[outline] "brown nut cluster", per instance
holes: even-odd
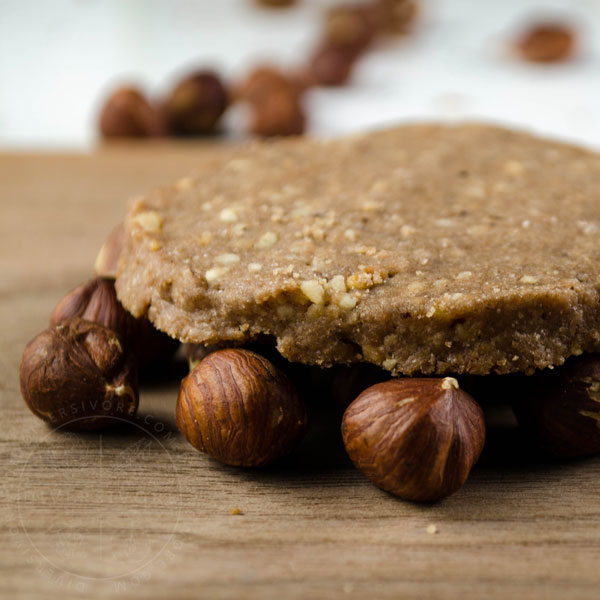
[[[482,410],[472,397],[460,389],[456,379],[448,377],[443,379],[425,378],[396,379],[374,385],[363,392],[347,409],[342,419],[342,434],[347,453],[357,468],[380,488],[405,499],[416,501],[435,501],[450,495],[462,486],[479,457],[485,441],[485,426]]]
[[[229,465],[248,467],[258,467],[271,463],[288,453],[301,438],[307,428],[307,416],[306,409],[297,392],[285,375],[264,358],[248,350],[231,349],[217,351],[210,354],[196,366],[182,382],[176,408],[176,423],[184,437],[197,449]]]
[[[34,414],[51,425],[76,430],[90,430],[103,428],[115,424],[115,419],[130,419],[136,412],[138,405],[137,377],[135,364],[126,353],[117,334],[113,331],[97,323],[75,318],[46,330],[29,342],[24,351],[20,366],[20,385],[24,400]]]
[[[405,33],[410,30],[417,13],[416,0],[364,0],[360,2],[344,2],[325,12],[321,39],[306,60],[285,73],[269,67],[256,69],[241,85],[235,85],[231,94],[215,72],[208,70],[199,71],[180,81],[163,102],[160,111],[149,104],[137,90],[130,88],[117,91],[102,111],[101,130],[105,137],[163,134],[194,136],[214,133],[230,100],[249,103],[251,117],[245,128],[248,132],[261,137],[300,135],[305,132],[307,118],[302,95],[312,86],[342,86],[348,82],[358,59],[378,38],[387,33]],[[262,6],[279,7],[292,5],[295,0],[253,0]]]
[[[79,286],[66,295],[57,305],[51,314],[50,325],[57,325],[72,318],[77,317],[98,323],[116,332],[123,343],[125,348],[134,355],[140,367],[152,364],[173,354],[180,343],[159,331],[146,318],[135,318],[123,308],[116,295],[114,280],[112,278],[96,277],[86,283]]]
[[[513,403],[513,408],[520,425],[550,454],[559,457],[572,457],[600,453],[600,355],[572,358],[563,366],[528,377],[526,385]]]
[[[569,59],[573,54],[575,47],[575,36],[572,30],[568,27],[561,24],[553,23],[541,23],[543,24],[534,25],[527,31],[522,36],[516,43],[516,48],[522,58],[528,61],[533,62],[550,63],[563,61]]]
[[[228,94],[219,76],[212,71],[204,70],[193,74],[180,81],[165,99],[163,109],[170,132],[176,135],[188,136],[193,135],[205,135],[213,132],[228,105]]]
[[[107,138],[162,136],[166,134],[166,126],[163,118],[159,110],[152,106],[140,91],[132,87],[122,87],[113,92],[105,102],[99,118],[99,128],[102,135]]]

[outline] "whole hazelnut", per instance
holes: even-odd
[[[113,92],[105,102],[100,114],[99,123],[100,132],[106,138],[122,137],[162,136],[166,134],[166,127],[161,113],[150,104],[139,90],[131,87],[123,87]]]
[[[339,5],[329,10],[326,17],[324,36],[327,44],[344,47],[358,54],[363,51],[371,44],[378,30],[378,21],[373,18],[374,13],[365,6],[357,5]]]
[[[342,435],[346,450],[356,467],[380,488],[405,499],[417,501],[435,501],[450,495],[463,485],[482,450],[485,438],[485,428],[482,410],[472,397],[460,389],[457,381],[449,376],[443,379],[425,378],[395,379],[372,386],[359,395],[343,414]]]
[[[197,449],[229,465],[249,467],[257,467],[271,463],[289,452],[304,434],[307,426],[307,416],[306,409],[298,394],[285,375],[264,358],[248,350],[236,349],[215,351],[202,360],[182,382],[176,408],[176,423],[184,437]]]
[[[287,76],[278,69],[268,65],[263,65],[255,68],[242,80],[236,84],[233,90],[233,94],[236,100],[255,104],[264,100],[274,89],[285,88],[291,93],[298,95],[302,93],[304,89],[302,84],[303,82],[295,76]]]
[[[133,353],[137,360],[140,367],[146,366],[168,357],[177,349],[178,342],[164,333],[159,331],[146,318],[136,318],[123,308],[116,295],[114,279],[106,277],[95,277],[71,291],[57,304],[50,317],[50,325],[57,325],[73,317],[77,317],[98,323],[116,332],[122,341],[126,350]]]
[[[555,23],[541,23],[530,27],[520,38],[516,43],[516,48],[523,59],[533,62],[556,62],[568,59],[573,53],[575,42],[575,37],[571,29],[563,25]]]
[[[357,58],[357,54],[355,50],[344,46],[329,44],[322,45],[316,50],[311,59],[309,65],[310,72],[316,84],[326,86],[339,86],[343,85],[348,81]]]
[[[224,86],[217,74],[211,71],[200,71],[187,77],[178,83],[170,93],[164,102],[163,109],[170,131],[177,135],[203,135],[213,132],[218,122],[228,105],[228,97]]]
[[[513,409],[520,425],[549,453],[558,457],[572,457],[600,453],[600,355],[589,355],[571,359],[564,365],[550,371],[546,370],[527,378],[527,382],[513,402]]]
[[[251,133],[264,137],[300,135],[305,131],[305,117],[299,95],[286,87],[278,87],[271,90],[259,101],[252,104],[252,120],[250,126]]]
[[[89,430],[102,428],[114,423],[114,418],[130,419],[135,413],[138,405],[137,375],[134,362],[126,355],[117,333],[97,323],[75,318],[46,330],[29,342],[24,351],[20,366],[20,382],[22,395],[27,405],[36,416],[54,426],[61,426],[75,430]]]

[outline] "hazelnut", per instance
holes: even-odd
[[[313,55],[310,61],[309,68],[311,74],[316,84],[327,86],[340,86],[345,84],[348,80],[350,76],[358,54],[354,49],[343,46],[330,44],[324,44],[319,47]]]
[[[307,426],[307,416],[306,409],[297,392],[284,374],[263,357],[248,350],[236,349],[215,351],[202,360],[182,382],[176,408],[176,423],[184,437],[197,449],[229,465],[251,467],[266,465],[288,453],[303,435]]]
[[[485,436],[484,418],[481,408],[469,395],[460,389],[455,379],[448,377],[443,379],[425,378],[395,379],[372,386],[359,395],[343,414],[342,435],[346,450],[357,468],[379,487],[404,499],[419,501],[433,501],[446,497],[460,488],[466,480],[483,447]]]
[[[389,33],[402,34],[409,32],[417,16],[418,10],[417,3],[413,0],[378,0],[377,4],[380,11],[379,19],[382,25]]]
[[[77,317],[98,323],[118,333],[127,350],[133,352],[140,367],[152,364],[171,355],[177,348],[178,342],[164,333],[159,331],[145,318],[136,318],[123,308],[117,297],[113,278],[96,277],[74,289],[59,302],[51,314],[50,325],[57,325],[73,317]]]
[[[303,82],[296,77],[284,75],[281,71],[268,65],[264,65],[255,68],[251,73],[235,86],[233,93],[236,100],[254,103],[259,103],[275,89],[282,88],[286,88],[291,93],[300,95],[303,90]]]
[[[203,135],[213,132],[218,122],[228,105],[227,93],[220,78],[213,71],[200,71],[185,78],[176,85],[165,101],[163,107],[168,126],[171,132],[177,135]]]
[[[340,5],[331,9],[326,15],[324,36],[327,44],[344,47],[358,54],[363,51],[371,44],[378,30],[378,22],[374,17],[375,13],[366,6]]]
[[[115,278],[117,274],[117,270],[118,262],[123,244],[124,238],[124,229],[123,224],[120,224],[113,229],[103,244],[97,255],[94,266],[94,274],[103,277]]]
[[[138,404],[137,376],[134,363],[125,353],[118,335],[113,331],[97,323],[75,318],[46,330],[29,342],[24,351],[20,366],[20,382],[22,395],[27,405],[35,415],[52,425],[77,430],[89,430],[103,428],[114,422],[111,418],[130,418],[135,414]]]
[[[519,423],[548,453],[560,457],[571,457],[600,453],[600,355],[591,355],[571,359],[565,365],[530,376],[513,403],[513,409]]]
[[[123,87],[112,93],[106,101],[102,109],[99,120],[100,133],[106,138],[121,137],[165,136],[166,130],[165,123],[159,111],[150,104],[139,90],[131,87]]]
[[[561,24],[545,23],[531,26],[521,37],[516,43],[516,48],[523,59],[533,62],[556,62],[568,59],[571,56],[574,49],[575,41],[573,32],[567,27]]]
[[[284,86],[271,89],[260,101],[252,105],[253,112],[250,130],[253,134],[265,137],[299,135],[303,133],[305,128],[305,117],[298,94]]]

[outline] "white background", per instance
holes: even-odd
[[[0,148],[5,149],[89,149],[96,140],[95,120],[102,97],[118,82],[134,81],[158,98],[178,75],[194,67],[214,66],[232,81],[253,64],[267,59],[285,66],[299,64],[315,42],[324,8],[336,2],[321,0],[302,0],[296,8],[276,11],[257,8],[252,0],[0,0]],[[311,90],[306,99],[312,134],[329,135],[414,119],[488,119],[518,125],[600,148],[600,0],[422,0],[423,13],[413,36],[378,45],[362,59],[348,88]],[[559,16],[575,24],[581,35],[578,59],[556,66],[529,65],[520,61],[510,54],[510,40],[532,19],[540,15]]]

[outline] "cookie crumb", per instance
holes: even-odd
[[[229,509],[229,513],[230,515],[239,516],[237,515],[242,515],[244,514],[242,510],[239,508],[237,507]]]

